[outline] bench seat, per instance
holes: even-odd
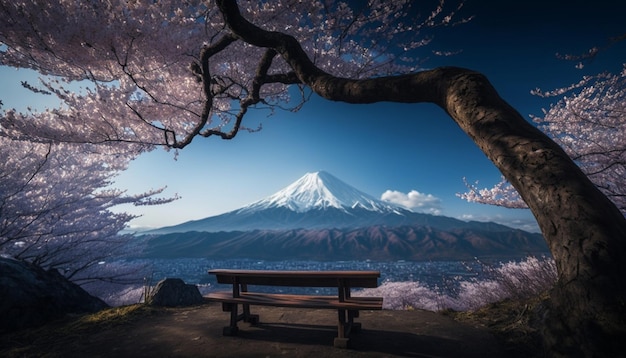
[[[353,297],[347,298],[343,301],[339,301],[338,296],[321,296],[303,295],[281,294],[264,293],[242,292],[239,297],[233,297],[232,292],[222,291],[224,292],[214,292],[204,297],[209,300],[229,303],[286,307],[306,308],[317,309],[335,309],[358,310],[381,310],[383,303],[383,297]]]
[[[382,310],[383,297],[352,297],[351,288],[370,288],[377,287],[380,272],[376,271],[287,271],[265,270],[232,270],[218,269],[209,271],[209,274],[215,275],[218,283],[231,285],[232,291],[221,291],[211,293],[205,296],[206,300],[221,302],[223,311],[230,312],[230,325],[223,328],[223,334],[229,336],[238,334],[239,329],[237,325],[237,321],[243,321],[254,325],[259,324],[259,316],[250,312],[250,306],[257,305],[314,309],[337,309],[337,328],[338,334],[334,341],[334,347],[347,348],[349,344],[349,336],[351,332],[361,331],[361,324],[353,320],[358,317],[361,310]],[[320,287],[337,288],[337,295],[304,295],[250,292],[249,286],[267,286]],[[240,315],[239,311],[239,305],[244,310]]]

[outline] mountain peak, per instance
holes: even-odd
[[[296,212],[304,212],[315,209],[321,209],[334,208],[344,210],[352,208],[360,208],[372,211],[394,211],[398,209],[395,205],[381,201],[350,186],[329,173],[324,171],[307,173],[299,179],[276,193],[264,199],[251,204],[242,209],[253,210],[281,207],[287,208]]]
[[[484,224],[473,222],[466,222],[446,217],[415,213],[396,205],[379,200],[356,189],[324,171],[306,174],[291,184],[271,196],[230,212],[198,220],[189,221],[178,225],[153,230],[146,233],[153,234],[196,232],[214,232],[270,230],[365,228],[378,225],[393,227],[409,225],[425,226],[447,230],[454,228],[477,228],[488,231],[506,231],[511,229],[492,223]]]

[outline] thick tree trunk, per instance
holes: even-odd
[[[301,82],[311,87],[317,94],[330,100],[354,103],[368,103],[384,101],[409,103],[430,102],[442,107],[474,141],[517,190],[533,212],[556,261],[559,277],[543,316],[545,345],[551,356],[613,356],[626,354],[626,258],[626,228],[626,219],[611,201],[606,198],[580,170],[560,147],[527,121],[500,97],[485,77],[479,73],[461,68],[440,68],[409,75],[356,80],[335,77],[320,70],[310,61],[295,39],[283,34],[264,31],[242,18],[234,1],[217,0],[226,22],[237,37],[255,46],[273,48],[289,63]]]
[[[559,276],[558,282],[552,293],[548,308],[543,318],[545,343],[551,355],[568,357],[579,356],[599,356],[612,357],[626,353],[626,265],[623,259],[626,254],[626,221],[621,213],[585,176],[560,147],[523,119],[517,112],[501,99],[483,76],[463,69],[438,69],[443,73],[438,81],[446,90],[438,102],[475,142],[517,189],[534,214],[556,260]]]

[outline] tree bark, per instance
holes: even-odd
[[[484,75],[467,69],[452,67],[440,68],[407,75],[358,80],[335,77],[321,70],[313,64],[293,37],[281,33],[265,31],[250,23],[241,16],[234,0],[217,0],[226,22],[235,36],[252,45],[274,49],[286,60],[300,80],[319,95],[330,100],[354,103],[369,103],[385,101],[409,103],[429,102],[439,105],[465,131],[518,191],[533,213],[556,261],[559,277],[541,318],[545,345],[550,356],[613,356],[626,354],[626,260],[622,260],[626,255],[626,220],[614,204],[601,193],[559,146],[526,120],[513,108],[501,98]]]

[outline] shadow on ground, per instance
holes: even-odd
[[[295,309],[268,307],[253,307],[253,313],[260,314],[260,324],[254,327],[241,322],[238,336],[228,337],[222,335],[222,328],[228,324],[229,314],[222,311],[220,304],[206,304],[189,308],[163,309],[143,309],[142,313],[126,319],[91,323],[83,317],[79,326],[76,322],[64,322],[38,330],[14,333],[0,337],[0,356],[5,357],[254,357],[453,357],[506,357],[505,351],[494,337],[486,329],[458,322],[449,317],[429,311],[363,311],[358,320],[363,326],[362,331],[351,335],[351,349],[333,348],[333,340],[336,335],[336,312],[331,310]]]

